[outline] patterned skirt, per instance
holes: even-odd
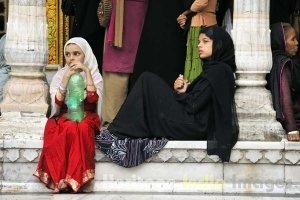
[[[157,153],[165,146],[168,140],[164,138],[160,139],[139,138],[135,139],[131,138],[119,138],[109,132],[109,130],[102,130],[99,135],[96,136],[96,144],[98,149],[99,149],[108,157],[115,163],[121,166],[128,168],[136,166],[143,163],[143,162]]]

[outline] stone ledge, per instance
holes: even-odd
[[[268,142],[240,141],[233,147],[231,158],[229,163],[264,163],[277,164],[300,165],[300,142],[289,142],[284,140],[280,142]],[[174,163],[172,162],[187,163],[217,163],[221,160],[216,156],[212,155],[212,156],[207,155],[206,150],[206,141],[169,141],[163,150],[148,160],[146,162],[163,163],[167,162]],[[37,162],[42,147],[43,141],[41,140],[25,140],[8,138],[2,141],[3,147],[2,153],[0,155],[0,160],[1,158],[6,162]],[[103,153],[96,149],[96,156],[95,158],[96,162],[108,162],[109,160]]]
[[[163,150],[143,164],[133,168],[124,168],[112,163],[98,149],[96,152],[96,174],[94,187],[94,191],[98,192],[152,192],[191,193],[216,193],[220,194],[231,193],[264,193],[287,194],[300,194],[300,175],[294,172],[300,171],[300,143],[283,140],[279,142],[269,142],[239,141],[232,150],[232,154],[230,162],[226,163],[222,163],[217,156],[208,156],[206,153],[206,141],[170,141]],[[0,138],[0,177],[2,179],[2,187],[1,192],[15,193],[26,192],[51,192],[40,183],[32,175],[37,163],[38,159],[43,143],[40,139],[27,140],[7,138],[4,137]]]

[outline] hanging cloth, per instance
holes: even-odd
[[[114,46],[121,48],[122,46],[123,40],[123,31],[124,13],[124,0],[116,0],[116,7],[115,24]]]

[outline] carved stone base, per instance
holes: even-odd
[[[284,138],[286,138],[285,132],[279,122],[275,120],[275,112],[272,106],[272,102],[271,95],[269,91],[262,87],[241,87],[236,90],[235,97],[236,104],[239,123],[240,131],[239,140],[244,141],[280,141]]]
[[[16,111],[17,112],[26,112],[39,113],[46,114],[48,109],[47,98],[48,100],[48,85],[42,78],[34,77],[18,77],[12,76],[7,82],[4,89],[4,97],[3,101],[0,106],[1,106],[1,111],[4,112]]]
[[[29,140],[41,140],[43,139],[43,135],[44,129],[47,119],[45,115],[44,114],[34,113],[12,112],[3,112],[0,118],[0,138],[3,142],[8,139],[14,139],[18,140],[18,139],[31,141]],[[1,141],[0,143],[0,149],[1,147]]]

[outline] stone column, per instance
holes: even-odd
[[[3,97],[3,88],[5,84],[9,77],[9,74],[10,68],[6,63],[6,61],[4,55],[4,51],[6,36],[4,35],[0,40],[0,102],[2,101]],[[0,107],[0,111],[1,113],[1,109]]]
[[[49,107],[48,102],[49,94],[44,69],[47,63],[48,57],[47,34],[46,11],[46,0],[9,0],[9,7],[5,51],[5,56],[7,64],[11,66],[10,78],[5,85],[4,90],[4,99],[0,105],[2,114],[0,118],[0,134],[4,135],[4,139],[11,138],[18,138],[23,139],[36,137],[40,138],[43,134],[43,130],[46,122],[46,113]]]
[[[272,58],[270,41],[269,18],[269,0],[238,0],[234,2],[233,28],[232,35],[235,45],[236,65],[237,63],[236,82],[237,88],[235,97],[240,128],[240,133],[239,140],[265,140],[263,141],[281,140],[285,135],[281,125],[275,118],[275,112],[272,105],[272,98],[270,92],[265,88],[266,82],[265,77],[272,67]]]
[[[10,111],[39,113],[46,114],[48,107],[47,101],[48,95],[48,86],[44,80],[45,76],[44,69],[47,63],[48,56],[47,43],[46,3],[46,0],[9,0],[9,13],[7,27],[7,31],[5,51],[5,57],[7,61],[7,64],[11,66],[10,78],[4,88],[4,99],[1,105],[2,112],[10,112]]]

